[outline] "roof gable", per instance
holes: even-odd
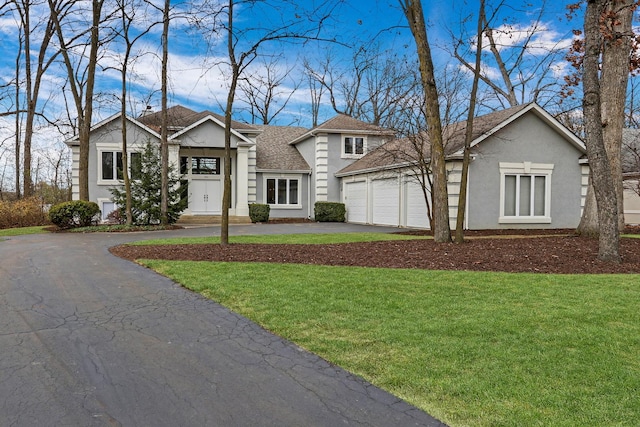
[[[393,135],[394,131],[359,120],[344,114],[338,114],[338,115],[313,128],[290,142],[293,145],[298,143],[312,136],[322,133],[344,133],[367,134],[382,134]]]
[[[92,133],[108,125],[121,118],[122,114],[119,112],[99,122],[92,126],[90,132]],[[139,121],[128,116],[125,117],[127,121],[149,133],[155,137],[160,138],[160,134],[150,127]],[[66,145],[77,145],[79,142],[79,136],[77,135],[72,137],[71,137],[64,141]]]

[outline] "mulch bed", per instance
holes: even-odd
[[[472,238],[462,244],[445,244],[435,243],[431,240],[416,240],[316,245],[233,244],[225,246],[216,245],[192,245],[120,246],[110,249],[113,254],[130,260],[143,259],[289,263],[349,266],[404,268],[435,270],[462,270],[549,273],[640,273],[640,239],[622,238],[621,243],[622,264],[614,264],[597,261],[598,245],[597,239],[554,234],[534,237],[541,233],[530,236],[481,237],[483,233],[475,233],[480,237]]]

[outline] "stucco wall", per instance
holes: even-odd
[[[527,114],[478,145],[475,160],[471,163],[469,171],[469,199],[467,216],[469,229],[530,228],[575,228],[579,223],[581,211],[581,169],[579,162],[581,152],[534,114]],[[498,222],[500,214],[500,162],[529,162],[554,165],[551,180],[551,224],[502,224]]]
[[[110,188],[114,185],[99,185],[99,163],[102,161],[99,155],[99,151],[122,151],[122,140],[120,124],[120,119],[118,119],[92,132],[89,150],[89,165],[88,174],[89,192],[91,201],[97,201],[111,198]],[[127,140],[129,152],[137,151],[141,151],[144,147],[147,141],[159,142],[158,138],[142,129],[127,122]]]
[[[270,218],[307,218],[313,215],[313,203],[309,204],[309,174],[281,173],[258,172],[257,174],[256,187],[257,192],[256,197],[256,202],[266,204],[265,181],[266,177],[273,178],[298,178],[300,183],[299,192],[300,207],[289,207],[283,208],[272,205],[270,209]]]

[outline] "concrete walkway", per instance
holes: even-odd
[[[219,234],[219,227],[161,232],[106,234],[51,234],[13,237],[0,242],[0,418],[2,426],[357,426],[442,426],[440,422],[391,395],[260,328],[255,324],[145,268],[112,256],[107,248],[122,242],[167,236]],[[231,234],[300,232],[367,231],[372,227],[341,224],[232,225]]]

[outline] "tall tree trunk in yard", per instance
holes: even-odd
[[[485,20],[484,0],[480,0],[480,8],[478,20],[476,55],[474,77],[470,96],[468,116],[466,126],[465,140],[462,170],[456,222],[455,239],[455,243],[463,243],[464,239],[464,222],[466,207],[466,203],[468,180],[468,174],[470,159],[470,146],[472,139],[476,99],[479,80],[480,76],[482,48],[483,31]]]
[[[592,182],[598,209],[598,217],[600,226],[598,259],[610,262],[620,262],[618,219],[616,193],[614,188],[610,165],[605,147],[603,135],[603,125],[601,113],[601,90],[599,78],[599,63],[601,38],[600,27],[600,17],[606,1],[600,0],[588,0],[584,23],[585,35],[585,52],[583,66],[584,71],[583,80],[583,108],[584,112],[587,153],[591,170]]]
[[[451,241],[451,232],[449,222],[449,212],[447,182],[444,147],[438,100],[438,96],[431,53],[427,35],[422,6],[420,0],[398,0],[406,17],[415,41],[420,65],[421,78],[425,93],[426,117],[431,150],[431,168],[433,175],[433,226],[434,241],[442,243]]]
[[[618,211],[618,230],[624,230],[625,224],[624,220],[622,166],[621,155],[622,133],[625,123],[625,111],[626,95],[629,73],[633,13],[635,0],[611,0],[608,5],[605,14],[614,16],[610,27],[604,35],[600,83],[601,89],[602,120],[604,125],[603,136],[616,192]]]
[[[160,152],[161,156],[161,222],[165,226],[169,223],[168,216],[169,178],[168,173],[168,124],[167,101],[167,83],[168,77],[167,73],[168,57],[168,43],[169,21],[170,0],[165,0],[164,4],[163,15],[162,49],[161,92],[161,148]]]
[[[239,75],[240,67],[236,59],[233,36],[233,12],[234,0],[229,0],[228,9],[228,52],[232,74],[225,110],[225,119],[224,117],[225,129],[224,138],[225,144],[224,167],[224,176],[221,225],[221,236],[220,241],[223,246],[229,244],[229,210],[231,206],[231,193],[232,189],[231,184],[231,128],[232,122],[231,117]]]
[[[624,125],[624,114],[629,68],[629,57],[631,50],[632,24],[634,1],[630,0],[613,0],[606,6],[604,22],[609,22],[608,27],[600,23],[599,28],[604,39],[602,45],[602,72],[600,77],[601,97],[601,110],[603,126],[603,137],[612,174],[612,178],[616,193],[618,210],[618,227],[621,232],[625,227],[623,199],[623,188],[621,158],[622,132]],[[592,183],[593,179],[590,173],[590,181],[583,213],[577,232],[581,235],[594,237],[599,234],[598,209]]]

